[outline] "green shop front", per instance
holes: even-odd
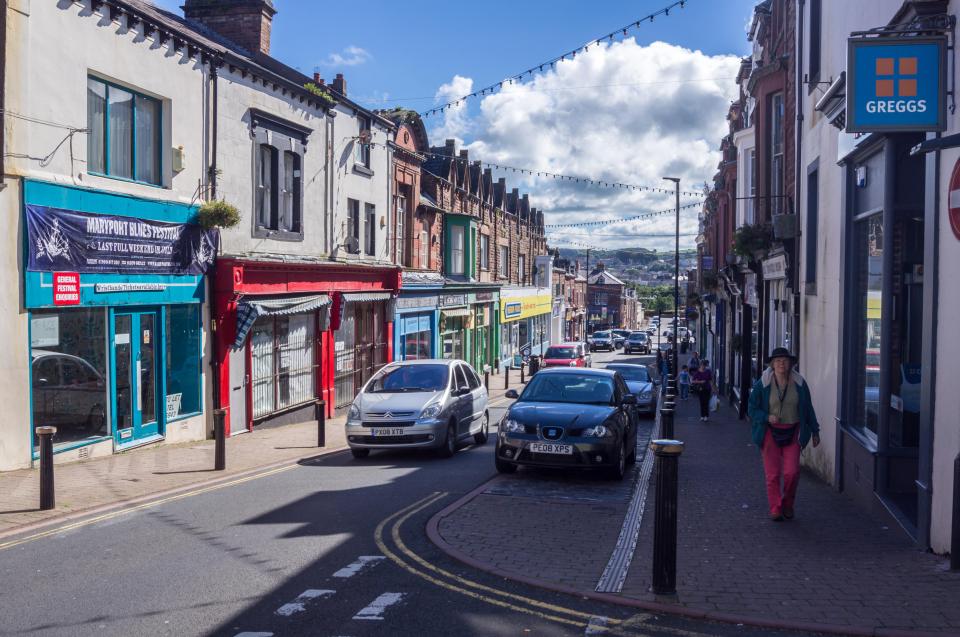
[[[496,357],[494,337],[496,332],[498,289],[495,285],[479,289],[476,285],[466,286],[449,283],[443,294],[439,295],[438,305],[440,310],[440,356],[444,358],[466,360],[480,373],[488,364],[492,369]]]
[[[78,449],[80,457],[117,451],[153,442],[205,438],[202,377],[204,273],[215,257],[219,236],[189,223],[196,208],[179,203],[143,199],[99,191],[29,181],[24,184],[24,212],[27,240],[24,246],[24,298],[29,320],[29,344],[24,354],[29,357],[30,427],[22,434],[32,436],[36,425],[55,425],[54,447],[56,454]],[[31,445],[36,459],[37,440]]]

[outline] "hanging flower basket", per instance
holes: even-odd
[[[703,272],[701,280],[701,287],[705,290],[716,290],[719,286],[719,279],[717,273],[709,270]]]
[[[736,254],[751,259],[758,260],[762,259],[770,248],[773,238],[771,226],[767,224],[741,225],[734,233],[732,250]]]
[[[240,213],[237,207],[223,200],[214,200],[203,203],[198,210],[196,217],[196,221],[202,228],[228,228],[236,226],[240,221]]]

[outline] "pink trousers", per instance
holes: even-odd
[[[768,501],[771,515],[780,515],[784,509],[793,510],[799,478],[799,462],[801,450],[798,440],[799,426],[793,440],[790,444],[784,447],[777,446],[768,427],[765,434],[762,449],[762,453]]]

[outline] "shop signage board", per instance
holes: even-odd
[[[397,310],[420,308],[434,308],[438,306],[439,300],[439,296],[435,294],[431,295],[410,296],[402,294],[395,301]]]
[[[58,272],[132,274],[179,274],[202,275],[213,265],[219,242],[219,235],[216,229],[205,230],[197,225],[82,212],[26,203],[26,221],[28,237],[28,270],[40,272]]]
[[[544,314],[551,313],[552,309],[552,297],[548,294],[541,295],[532,295],[508,298],[504,299],[501,295],[501,322],[506,322],[539,315]]]
[[[785,255],[781,254],[762,261],[762,267],[764,280],[773,280],[786,278],[786,259]]]
[[[946,129],[946,37],[896,37],[856,37],[848,39],[846,132],[942,131]]]
[[[948,210],[950,225],[955,237],[960,241],[960,158],[954,166],[951,176],[948,189]]]
[[[80,304],[80,277],[79,273],[73,272],[55,272],[53,275],[53,300],[55,306],[67,306]]]
[[[467,294],[445,294],[440,296],[439,305],[440,307],[461,306],[467,304]]]

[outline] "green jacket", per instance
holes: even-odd
[[[768,367],[753,386],[749,397],[748,410],[752,425],[752,440],[761,449],[766,432],[771,388],[774,371]],[[812,403],[811,396],[808,385],[801,375],[795,371],[791,371],[791,380],[796,384],[799,396],[800,431],[799,436],[799,441],[801,448],[805,447],[814,433],[819,434],[820,429]]]

